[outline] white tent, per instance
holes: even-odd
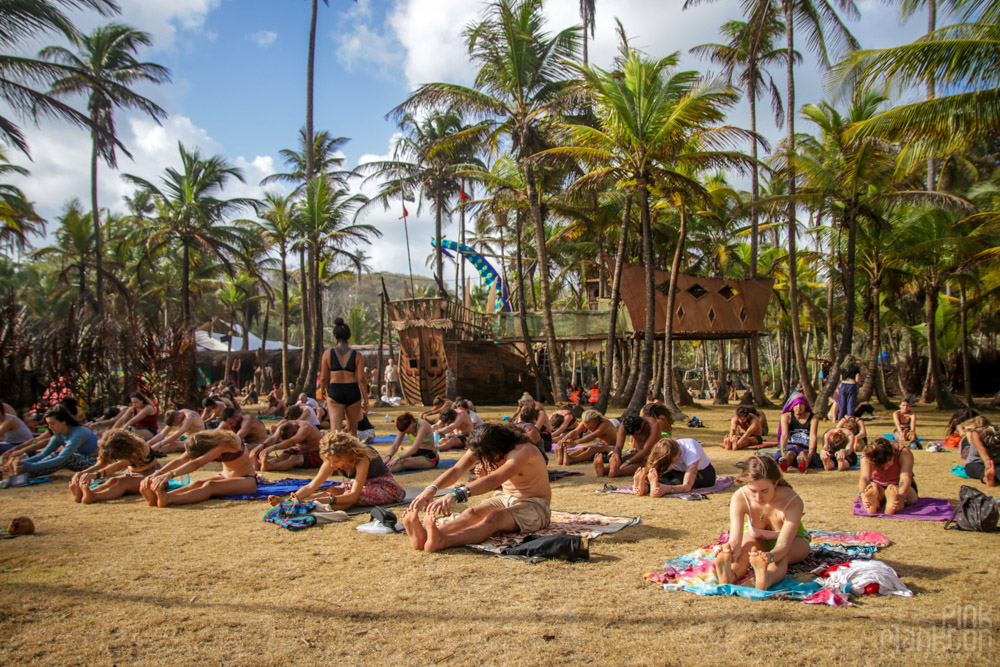
[[[229,344],[227,336],[231,336],[231,350],[235,352],[243,351],[243,333],[240,325],[232,325],[220,319],[216,318],[200,327],[195,331],[196,348],[199,351],[226,352]],[[262,340],[250,332],[248,338],[248,351],[256,351],[262,348]],[[263,341],[263,349],[268,350],[281,350],[281,341]],[[302,348],[288,344],[288,350],[297,350]]]

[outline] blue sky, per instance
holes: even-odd
[[[143,91],[170,113],[160,126],[136,114],[119,115],[120,134],[136,160],[121,159],[120,170],[156,180],[164,167],[177,164],[177,141],[223,156],[246,171],[247,184],[232,187],[229,196],[259,196],[259,179],[281,169],[277,151],[294,145],[305,114],[305,76],[310,0],[119,0],[124,12],[118,20],[152,33],[156,45],[141,56],[171,68],[173,83]],[[480,0],[330,0],[330,7],[320,4],[317,36],[315,128],[352,139],[344,149],[348,166],[390,154],[395,125],[384,116],[417,85],[434,80],[470,84],[475,70],[467,60],[460,30],[484,7]],[[616,52],[614,17],[620,17],[633,44],[656,56],[683,51],[682,67],[707,71],[710,66],[685,53],[692,45],[719,40],[718,25],[739,15],[737,0],[722,0],[681,12],[682,0],[597,0],[597,33],[591,46],[591,61],[607,67]],[[52,121],[45,121],[38,127],[27,126],[33,162],[12,154],[13,161],[29,168],[33,175],[18,182],[43,215],[51,220],[73,196],[88,201],[89,139],[83,131]],[[925,30],[926,19],[919,15],[901,26],[896,9],[875,0],[860,0],[862,19],[849,25],[864,47],[883,47],[911,41]],[[367,219],[386,235],[368,251],[374,270],[406,271],[406,251],[397,211],[375,212]],[[415,272],[430,274],[424,262],[434,228],[427,209],[409,219]],[[797,75],[797,105],[821,101],[823,74],[809,55]],[[545,7],[551,30],[578,23],[578,0],[548,0]],[[101,204],[115,209],[131,188],[102,165],[100,190]],[[760,118],[761,131],[774,139],[783,134],[768,118]],[[746,105],[735,110],[729,122],[747,126]],[[82,16],[82,27],[97,25],[99,17]],[[456,234],[457,220],[445,233]]]

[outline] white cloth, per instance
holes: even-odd
[[[470,410],[469,415],[470,419],[474,426],[482,425],[485,421],[475,412]]]
[[[310,397],[306,397],[305,405],[315,410],[319,409],[319,404],[316,399]],[[299,405],[302,405],[301,400]]]
[[[320,422],[313,408],[307,405],[300,405],[302,409],[301,420],[309,423],[317,427],[320,427]]]
[[[843,589],[855,595],[861,595],[868,584],[876,582],[879,586],[879,593],[885,595],[894,595],[906,597],[913,597],[913,592],[907,588],[893,569],[883,562],[875,560],[853,560],[847,566],[838,568],[830,573],[823,583],[823,587]]]
[[[678,439],[677,441],[680,446],[681,453],[677,460],[670,466],[669,470],[684,471],[691,466],[698,462],[698,470],[703,470],[709,466],[711,462],[700,443],[694,439]]]
[[[394,364],[386,366],[384,373],[384,378],[386,382],[395,382],[397,379],[397,368]]]

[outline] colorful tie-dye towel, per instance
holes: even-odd
[[[724,532],[716,542],[697,550],[666,562],[661,571],[646,574],[645,578],[660,585],[666,590],[683,590],[702,595],[735,595],[752,599],[785,599],[804,600],[822,589],[817,576],[831,565],[851,560],[870,559],[875,552],[889,545],[889,540],[882,534],[870,531],[857,532],[819,531],[810,530],[811,552],[806,561],[790,566],[788,575],[779,583],[766,591],[757,590],[753,585],[754,575],[752,569],[736,584],[719,584],[714,567],[714,547],[725,543],[728,539],[728,532]]]

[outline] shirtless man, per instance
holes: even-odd
[[[452,407],[453,403],[452,401],[443,396],[438,396],[433,399],[433,407],[419,414],[420,418],[427,419],[432,415],[438,414]]]
[[[554,412],[550,419],[550,424],[553,429],[551,434],[553,441],[557,441],[565,434],[573,429],[576,425],[576,415],[570,410],[559,410]]]
[[[758,415],[756,410],[753,406],[741,405],[736,408],[735,414],[731,421],[729,433],[724,439],[722,445],[724,449],[737,450],[753,446],[758,446],[763,443],[764,423]]]
[[[251,456],[255,469],[260,471],[275,470],[283,471],[293,468],[319,468],[322,464],[318,449],[322,434],[317,427],[304,420],[284,421],[270,437],[251,451]],[[269,454],[281,452],[275,459],[268,461]]]
[[[439,419],[434,427],[441,437],[439,444],[439,451],[446,451],[456,449],[465,449],[467,442],[467,437],[474,427],[473,423],[469,415],[464,412],[459,412],[453,408],[447,408],[439,413]]]
[[[215,429],[221,421],[222,411],[228,406],[220,397],[210,396],[203,400],[202,404],[203,410],[201,414],[201,418],[207,429]]]
[[[450,547],[478,543],[498,533],[531,532],[549,526],[551,491],[545,462],[539,450],[529,442],[522,431],[503,424],[485,424],[476,428],[469,437],[469,449],[455,465],[446,471],[414,499],[403,516],[403,523],[413,549],[433,552]],[[465,502],[472,496],[486,493],[500,487],[501,492],[464,511],[456,518],[439,526],[436,517],[449,514],[454,501]],[[433,497],[438,487],[445,487],[463,479],[478,462],[487,473],[466,485],[461,485],[437,499]],[[419,516],[420,508],[427,506],[422,522]]]
[[[614,450],[608,455],[600,453],[594,455],[593,461],[596,475],[600,477],[606,474],[610,477],[633,475],[644,464],[653,446],[661,437],[660,421],[652,417],[630,412],[624,415],[618,428]],[[631,438],[631,447],[629,451],[622,453],[627,436]],[[609,466],[605,469],[605,461]],[[606,462],[604,456],[608,457]]]
[[[617,429],[613,423],[595,410],[591,409],[584,412],[580,420],[580,424],[572,431],[564,436],[556,446],[556,462],[560,465],[568,465],[592,460],[595,454],[610,452],[617,440]]]
[[[287,408],[283,401],[281,401],[271,394],[267,398],[268,407],[261,411],[261,415],[272,417],[281,417]]]
[[[229,430],[235,432],[247,446],[253,446],[263,443],[268,437],[267,428],[259,419],[251,415],[238,413],[232,408],[226,408],[222,414],[222,421],[216,430]]]
[[[185,450],[184,442],[179,439],[183,436],[188,437],[199,431],[205,430],[205,424],[201,416],[193,410],[184,409],[167,412],[164,418],[165,428],[147,442],[153,452],[167,453]]]

